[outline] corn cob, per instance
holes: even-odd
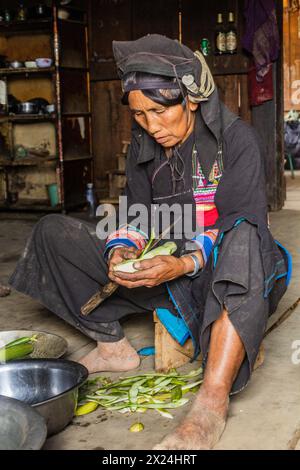
[[[36,336],[38,335],[34,335],[31,337],[22,337],[8,343],[0,349],[0,362],[5,362],[17,359],[21,359],[27,356],[32,353],[34,349],[33,342],[37,341]]]
[[[6,346],[0,349],[0,362],[6,362],[12,360],[20,359],[27,356],[33,352],[34,348],[32,344],[28,342],[28,343],[11,346],[8,347]]]
[[[133,273],[137,271],[134,267],[134,264],[138,261],[142,261],[148,259],[150,259],[156,256],[163,255],[169,255],[173,254],[176,250],[177,249],[177,245],[173,242],[166,242],[166,243],[160,246],[159,247],[147,252],[146,254],[142,255],[137,259],[131,260],[126,261],[114,266],[113,270],[116,271],[124,272],[129,273]]]

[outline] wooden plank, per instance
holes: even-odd
[[[153,317],[155,325],[155,370],[159,372],[167,372],[173,368],[178,368],[188,363],[193,356],[194,352],[193,344],[191,339],[188,339],[184,346],[182,346],[170,335],[157,316],[156,312],[154,310]]]
[[[93,137],[95,186],[103,198],[108,192],[108,182],[106,174],[107,170],[112,170],[118,167],[116,155],[122,151],[123,146],[122,141],[130,141],[131,133],[131,116],[128,107],[121,105],[121,98],[122,94],[120,82],[116,80],[117,81],[99,82],[92,83],[93,123]]]
[[[131,0],[92,0],[91,5],[90,53],[91,59],[91,80],[109,80],[118,78],[115,64],[113,59],[112,44],[113,40],[131,40]]]
[[[240,104],[239,109],[239,113],[242,119],[246,120],[250,125],[251,123],[251,109],[249,101],[248,82],[248,76],[249,75],[245,74],[244,75],[240,75],[238,76],[239,86]]]
[[[155,8],[152,1],[146,0],[132,0],[132,39],[136,39],[145,35],[155,33],[164,35],[173,39],[178,39],[179,29],[178,20],[179,4],[179,0],[165,0],[161,2],[155,2]]]
[[[239,114],[239,103],[238,75],[231,75],[229,76],[216,76],[215,81],[218,87],[220,96],[221,99],[228,108],[234,113]]]

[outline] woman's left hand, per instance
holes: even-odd
[[[162,283],[175,279],[183,275],[187,272],[185,262],[183,258],[179,258],[169,255],[164,255],[162,256],[157,256],[148,260],[138,261],[133,265],[138,271],[134,273],[113,272],[114,281],[118,283],[118,284],[127,288],[146,287],[150,288],[161,284]]]

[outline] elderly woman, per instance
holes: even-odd
[[[151,205],[170,207],[175,204],[192,209],[190,213],[198,230],[192,241],[183,232],[181,238],[171,230],[178,248],[176,254],[135,262],[136,273],[126,274],[112,268],[123,260],[137,257],[146,244],[151,226],[137,227],[131,218],[104,242],[97,237],[94,225],[56,214],[44,217],[36,226],[10,282],[14,288],[37,299],[56,314],[97,341],[97,347],[80,361],[92,372],[132,370],[140,364],[139,356],[124,336],[119,320],[135,312],[152,312],[154,308],[163,307],[183,319],[194,345],[194,357],[202,353],[205,372],[203,384],[190,411],[180,426],[156,448],[163,449],[208,449],[214,446],[224,430],[230,395],[241,391],[248,383],[269,316],[273,313],[286,288],[289,278],[287,255],[283,247],[274,241],[268,227],[264,172],[261,150],[255,131],[220,103],[212,77],[203,57],[175,41],[159,35],[149,35],[135,41],[113,43],[114,53],[124,92],[123,103],[129,105],[134,121],[126,171],[128,207],[138,202],[150,210]],[[80,308],[95,292],[111,279],[119,285],[118,290],[87,317],[80,315]]]

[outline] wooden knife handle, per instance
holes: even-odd
[[[89,315],[92,311],[100,305],[103,301],[114,293],[118,287],[118,284],[114,282],[109,282],[100,290],[93,295],[81,308],[81,314],[85,316]]]

